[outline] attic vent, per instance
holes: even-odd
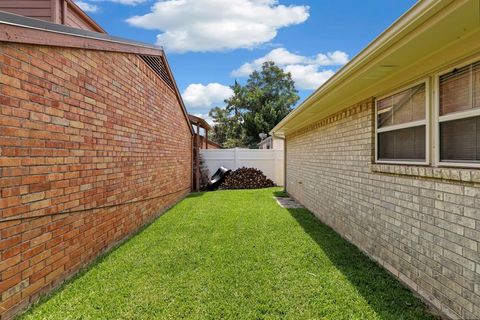
[[[161,59],[161,58],[157,56],[139,55],[140,58],[168,85],[171,89],[175,90],[174,84],[165,65]]]

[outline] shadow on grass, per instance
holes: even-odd
[[[202,191],[198,192],[192,192],[185,198],[194,198],[203,196],[206,192],[209,192],[207,191]]]
[[[274,197],[288,197],[288,195],[283,191],[274,191],[273,193]]]
[[[427,311],[427,307],[418,299],[404,286],[375,262],[371,260],[353,245],[345,240],[332,229],[320,221],[308,209],[287,209],[290,213],[309,236],[314,240],[340,272],[345,276],[377,314],[380,319],[435,319],[437,318]],[[277,191],[273,194],[277,196]]]

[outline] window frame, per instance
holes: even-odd
[[[434,88],[433,93],[434,97],[433,116],[434,140],[433,147],[434,145],[434,164],[438,167],[447,167],[480,168],[480,163],[468,162],[442,161],[440,155],[440,147],[441,143],[440,130],[440,124],[443,122],[447,122],[451,121],[471,118],[480,116],[480,108],[454,112],[440,117],[440,77],[453,71],[456,69],[470,65],[480,61],[480,57],[478,56],[469,60],[453,65],[434,74]],[[473,99],[472,95],[470,99]]]
[[[430,165],[431,161],[430,157],[431,155],[430,148],[431,150],[430,128],[431,124],[430,105],[430,86],[429,79],[428,77],[421,80],[411,83],[381,96],[375,98],[375,111],[374,115],[375,137],[374,141],[375,145],[375,163],[382,164],[414,165],[424,165],[422,166]],[[421,84],[425,85],[425,120],[419,120],[406,123],[389,126],[385,128],[378,128],[378,101],[394,95],[412,88]],[[425,143],[426,141],[425,149],[425,161],[404,161],[396,159],[390,160],[380,160],[378,156],[379,151],[378,148],[378,139],[379,133],[386,132],[415,127],[425,125]]]

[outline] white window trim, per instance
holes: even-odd
[[[439,115],[440,111],[440,77],[445,74],[449,73],[456,69],[461,68],[476,62],[479,61],[480,57],[476,57],[457,65],[450,67],[439,72],[434,75],[434,96],[433,117],[434,139],[434,165],[440,167],[452,167],[475,168],[480,168],[480,163],[445,161],[441,161],[440,156],[440,123],[450,121],[480,116],[480,108],[456,112],[441,116]]]
[[[425,78],[420,81],[412,83],[375,99],[375,137],[374,141],[375,145],[375,163],[382,164],[416,165],[430,165],[430,125],[431,121],[430,112],[430,91],[429,78]],[[386,127],[382,128],[378,128],[378,101],[414,87],[421,84],[425,84],[425,119]],[[378,134],[384,132],[420,126],[425,125],[426,134],[425,138],[426,140],[425,161],[379,160],[378,155]]]

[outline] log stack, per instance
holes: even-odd
[[[255,168],[250,168],[242,167],[230,173],[225,179],[220,186],[220,189],[253,189],[271,187],[275,186],[274,182],[270,179],[265,176],[262,171]]]

